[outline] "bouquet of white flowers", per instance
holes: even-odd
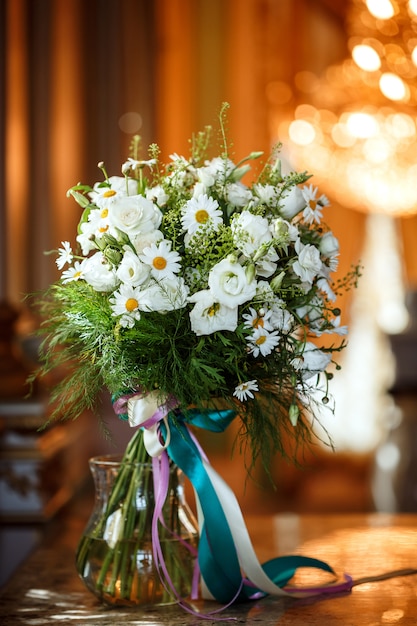
[[[77,252],[69,242],[63,242],[56,262],[63,275],[50,289],[43,303],[45,342],[43,374],[64,363],[71,370],[53,391],[58,413],[72,418],[93,405],[103,388],[110,390],[116,412],[135,426],[142,426],[159,411],[163,416],[150,425],[157,447],[170,449],[168,439],[180,421],[193,424],[194,416],[226,408],[227,416],[238,414],[242,427],[242,441],[251,443],[251,465],[259,456],[268,470],[271,453],[285,453],[283,431],[301,440],[310,440],[316,405],[329,404],[328,382],[334,374],[327,371],[334,353],[344,348],[346,327],[340,325],[341,312],[336,303],[337,295],[354,285],[359,273],[357,267],[334,285],[332,274],[338,266],[339,244],[332,232],[322,221],[322,213],[329,200],[310,184],[308,173],[282,174],[278,145],[250,185],[243,182],[252,162],[263,155],[257,151],[236,164],[231,160],[225,134],[225,105],[220,116],[222,154],[209,159],[210,127],[192,139],[190,158],[173,154],[168,165],[162,166],[158,146],[151,145],[145,160],[140,159],[140,138],[133,139],[131,155],[122,166],[122,176],[108,176],[104,163],[99,164],[104,179],[91,187],[79,184],[68,191],[83,209],[76,238]],[[322,338],[330,333],[339,339],[329,347]],[[323,380],[323,391],[317,396],[318,378]]]

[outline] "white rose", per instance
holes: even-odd
[[[141,262],[136,254],[130,248],[126,248],[122,259],[116,272],[117,276],[122,283],[128,284],[134,286],[138,286],[144,283],[148,279],[150,272],[149,266]]]
[[[162,214],[158,207],[149,200],[140,195],[129,196],[118,198],[109,208],[109,222],[112,228],[116,228],[130,236],[145,234],[150,232],[158,228],[162,219]]]
[[[331,231],[325,233],[321,238],[319,246],[320,251],[325,257],[329,258],[334,256],[339,253],[339,242],[338,240]]]
[[[148,233],[132,236],[131,235],[130,239],[134,247],[137,254],[138,255],[142,254],[145,248],[157,243],[164,239],[164,236],[162,232],[158,230],[154,230]]]
[[[213,267],[209,275],[208,284],[215,301],[232,309],[239,305],[252,299],[256,292],[256,281],[252,279],[248,282],[245,270],[240,264],[224,259]]]
[[[194,333],[198,336],[211,334],[217,331],[224,330],[234,331],[237,327],[238,313],[237,307],[230,308],[214,301],[212,293],[208,290],[203,290],[192,295],[188,301],[196,303],[189,315],[192,329]]]
[[[117,286],[119,282],[115,271],[110,268],[101,252],[97,252],[97,253],[85,260],[84,269],[84,279],[89,284],[97,291],[109,292],[114,290]]]
[[[303,194],[300,188],[296,186],[292,186],[289,190],[285,190],[282,195],[280,199],[280,215],[286,219],[290,220],[302,210],[303,210],[306,204]]]

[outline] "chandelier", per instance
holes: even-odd
[[[305,102],[296,107],[291,119],[282,122],[278,130],[280,139],[285,137],[291,163],[315,173],[315,181],[339,203],[350,208],[398,216],[417,213],[417,0],[352,0],[347,17],[348,46],[351,56],[338,65],[329,67],[320,79],[306,72],[297,77]]]

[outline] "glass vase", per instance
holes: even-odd
[[[86,587],[104,604],[130,606],[162,605],[174,603],[177,599],[168,586],[162,582],[155,563],[152,544],[152,521],[154,509],[154,492],[152,463],[121,462],[118,458],[106,456],[90,459],[90,465],[95,487],[95,506],[78,546],[76,557],[77,570]],[[176,465],[171,464],[168,493],[163,509],[164,524],[159,524],[159,538],[163,556],[168,573],[177,594],[182,598],[190,597],[198,540],[197,523],[185,500],[182,474]]]

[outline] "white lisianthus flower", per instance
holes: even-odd
[[[133,286],[138,286],[144,283],[149,278],[150,272],[149,266],[141,262],[137,255],[130,247],[126,247],[124,253],[123,257],[116,271],[116,274],[118,278],[122,283],[129,284]]]
[[[172,242],[168,240],[164,240],[156,244],[151,244],[151,246],[144,248],[143,252],[139,257],[141,261],[150,267],[151,274],[156,280],[169,279],[173,279],[180,270],[181,266],[181,257],[177,252],[171,250]]]
[[[156,229],[160,226],[162,219],[162,213],[154,203],[140,195],[135,196],[121,197],[112,204],[109,211],[109,222],[111,227],[116,228],[130,236],[140,235],[148,233]]]
[[[149,285],[145,291],[147,296],[152,303],[152,310],[160,312],[175,310],[183,308],[187,305],[188,301],[189,290],[183,278],[174,276],[172,279],[166,278],[150,285]]]
[[[211,167],[201,167],[196,170],[196,173],[198,181],[196,184],[195,188],[202,189],[206,190],[213,186],[216,182],[215,175]],[[194,196],[197,194],[194,190]]]
[[[239,401],[244,402],[249,398],[253,399],[254,397],[253,391],[259,391],[258,384],[256,380],[251,380],[237,385],[233,393],[233,396],[237,397]]]
[[[244,321],[244,327],[252,329],[261,328],[270,331],[274,330],[274,326],[270,322],[272,311],[263,309],[257,311],[251,307],[249,309],[249,313],[243,314],[242,317]]]
[[[239,182],[227,184],[226,189],[226,196],[227,200],[230,204],[234,206],[241,207],[248,205],[252,198],[252,194],[250,190],[247,186],[242,183]]]
[[[101,252],[98,252],[84,260],[84,279],[89,284],[97,291],[102,292],[109,292],[115,289],[119,282],[115,270],[109,266]]]
[[[184,229],[186,231],[191,235],[195,233],[200,226],[208,224],[214,231],[223,222],[222,213],[217,201],[205,194],[203,194],[186,202],[184,208],[181,222]]]
[[[232,309],[239,305],[251,300],[256,292],[256,281],[253,279],[249,282],[244,268],[237,262],[232,262],[227,259],[224,259],[214,266],[210,272],[208,280],[208,284],[215,301]]]
[[[231,308],[215,301],[210,290],[202,290],[189,297],[189,301],[196,304],[189,314],[192,330],[197,336],[208,335],[221,330],[228,330],[232,332],[236,329],[238,322],[238,311],[237,307]]]
[[[322,267],[322,263],[319,250],[313,244],[303,244],[299,238],[295,244],[295,249],[298,255],[298,259],[293,263],[293,270],[297,276],[299,276],[302,282],[311,286],[314,279],[320,271]]]
[[[146,189],[146,198],[151,201],[156,203],[160,207],[165,206],[168,201],[169,197],[166,193],[164,189],[161,185],[157,185],[154,187]]]
[[[137,195],[137,181],[133,179],[119,176],[110,176],[106,182],[111,186],[103,185],[103,183],[94,183],[93,190],[89,195],[91,199],[97,206],[102,207],[108,206],[120,198],[129,195]]]
[[[279,210],[282,217],[289,220],[293,219],[295,216],[303,210],[306,205],[306,201],[300,188],[295,185],[288,190],[286,189],[283,191],[279,201]]]
[[[63,283],[67,283],[84,279],[84,272],[85,264],[86,260],[81,261],[83,262],[76,261],[73,266],[69,268],[62,273],[61,278]]]
[[[257,327],[251,335],[247,337],[248,347],[250,353],[256,358],[260,353],[263,357],[269,355],[279,343],[280,337],[278,331],[269,332],[261,327]]]
[[[56,260],[56,265],[60,271],[66,264],[72,263],[73,258],[73,254],[70,242],[66,241],[62,241],[62,248],[59,248],[58,251],[59,256]]]
[[[264,278],[268,278],[273,275],[277,268],[277,261],[279,260],[279,256],[274,248],[270,247],[267,253],[258,260],[256,262],[256,274]]]
[[[331,360],[331,355],[320,350],[316,345],[311,342],[306,342],[305,345],[300,345],[300,353],[294,357],[292,363],[296,370],[301,372],[303,380],[307,381],[313,377],[325,371]]]
[[[267,219],[244,210],[233,221],[231,225],[235,245],[245,256],[250,257],[255,254],[261,245],[272,240],[272,235],[270,231],[269,223]]]

